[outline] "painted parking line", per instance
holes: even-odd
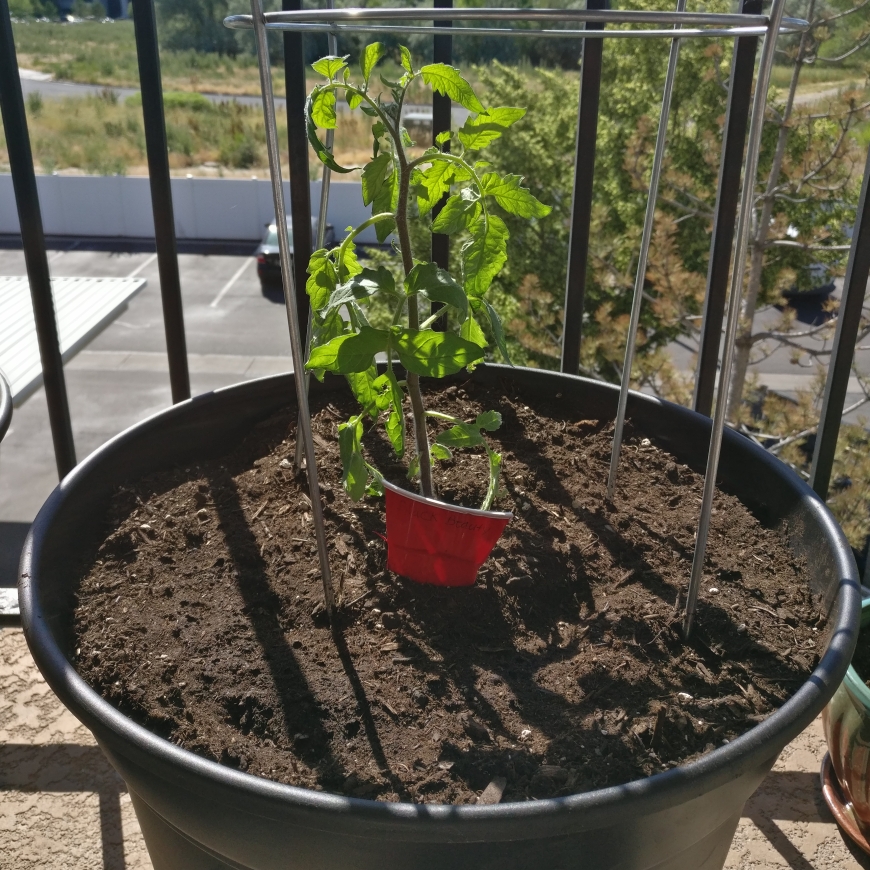
[[[157,253],[153,253],[127,276],[129,278],[135,277],[157,259]]]
[[[250,257],[245,259],[244,263],[228,281],[210,304],[209,308],[216,308],[224,297],[237,281],[248,266],[254,262],[254,258]]]

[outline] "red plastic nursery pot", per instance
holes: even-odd
[[[445,586],[473,586],[480,567],[487,558],[513,515],[509,512],[489,511],[451,505],[412,493],[385,481],[388,569],[417,582]]]

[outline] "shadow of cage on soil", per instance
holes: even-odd
[[[13,790],[29,793],[38,792],[89,792],[98,794],[102,864],[94,862],[93,866],[108,870],[126,870],[120,798],[127,787],[98,747],[73,744],[28,745],[11,743],[0,746],[0,791]],[[36,849],[35,843],[29,847]]]

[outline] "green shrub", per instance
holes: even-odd
[[[258,163],[259,150],[257,142],[251,131],[245,130],[225,137],[221,144],[220,151],[220,162],[226,166],[244,169],[250,168]]]
[[[182,109],[199,112],[209,112],[214,111],[214,104],[201,94],[188,92],[176,92],[170,91],[163,94],[165,112],[174,109]],[[141,93],[137,93],[125,99],[126,105],[132,107],[141,107],[142,103]]]

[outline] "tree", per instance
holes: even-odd
[[[216,53],[234,57],[241,51],[236,31],[227,28],[222,24],[225,17],[236,12],[250,11],[250,9],[229,0],[155,0],[164,48],[175,50],[191,50]]]
[[[791,333],[790,315],[786,313],[781,323],[772,329],[756,330],[753,320],[760,304],[776,302],[787,287],[808,288],[812,273],[811,266],[817,262],[836,268],[842,264],[844,250],[848,248],[845,228],[853,218],[864,155],[850,132],[867,117],[868,104],[858,101],[859,94],[851,90],[831,100],[821,112],[816,105],[800,105],[796,98],[801,72],[817,61],[837,22],[843,28],[867,6],[864,1],[838,12],[813,0],[807,0],[805,15],[812,27],[782,49],[793,66],[785,95],[774,94],[769,106],[761,164],[761,179],[756,197],[749,247],[749,271],[745,286],[728,403],[728,418],[736,421],[741,417],[745,384],[753,352],[770,353],[770,343],[788,343],[796,352],[795,363],[808,352]],[[830,328],[822,325],[799,336],[807,339]],[[822,349],[815,358],[826,358],[830,349]],[[841,60],[853,55],[847,50]]]

